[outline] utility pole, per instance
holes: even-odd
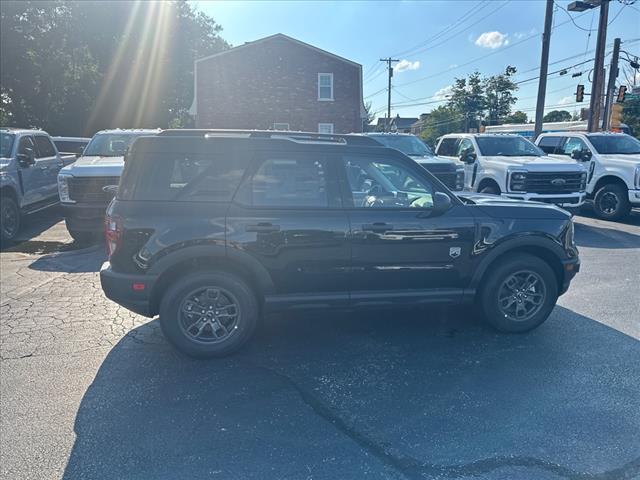
[[[602,127],[603,130],[608,130],[610,125],[610,118],[611,108],[615,94],[616,80],[618,76],[618,67],[621,39],[619,38],[615,38],[611,62],[610,67],[608,84],[606,94],[605,108],[604,109]]]
[[[388,73],[388,99],[387,120],[385,126],[385,130],[389,129],[391,119],[390,114],[391,116],[391,81],[393,74],[393,70],[392,63],[400,61],[389,57],[385,59],[380,59],[380,61],[387,63]]]
[[[604,82],[604,59],[606,42],[609,4],[609,0],[603,0],[600,6],[600,10],[597,40],[592,89],[590,100],[590,112],[588,126],[588,132],[594,132],[599,130],[599,122],[601,115],[601,93]]]
[[[546,5],[544,30],[542,40],[542,50],[537,100],[535,122],[533,139],[535,140],[542,131],[542,127],[544,112],[544,108],[546,93],[546,88],[548,72],[548,64],[552,23],[554,0],[547,0]]]

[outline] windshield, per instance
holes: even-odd
[[[0,157],[7,158],[11,156],[11,153],[15,136],[14,134],[0,133]]]
[[[503,136],[505,137],[492,136],[482,137],[475,137],[482,156],[540,156],[544,155],[543,151],[529,141],[519,136]]]
[[[593,146],[599,154],[640,154],[640,141],[637,139],[628,135],[589,135],[589,139]]]
[[[136,135],[132,134],[98,134],[94,136],[84,151],[84,156],[101,156],[110,157],[123,156],[130,145],[137,137],[150,134],[141,133]]]
[[[434,154],[428,146],[415,136],[405,135],[380,135],[378,136],[372,136],[375,140],[387,147],[396,149],[409,156],[434,156]]]

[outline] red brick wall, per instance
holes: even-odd
[[[317,131],[319,123],[334,123],[334,133],[362,132],[360,78],[359,67],[282,38],[274,38],[197,63],[197,104],[196,127],[205,128],[271,129],[274,123],[289,123],[291,130]],[[333,73],[334,101],[318,101],[317,87],[318,73]]]

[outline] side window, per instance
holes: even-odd
[[[329,134],[333,134],[334,132],[334,124],[332,123],[319,123],[318,126],[318,133]]]
[[[20,154],[25,154],[27,153],[27,149],[31,149],[34,153],[34,155],[37,155],[37,151],[35,147],[34,143],[31,137],[29,136],[23,136],[20,140],[17,153]]]
[[[354,156],[344,156],[343,161],[351,200],[350,204],[357,208],[429,208],[433,206],[433,187],[430,182],[399,161],[380,157]]]
[[[565,155],[570,155],[575,150],[588,150],[588,148],[584,142],[579,138],[567,138],[567,140],[563,146],[561,153]]]
[[[463,138],[460,142],[457,149],[456,156],[460,156],[463,152],[468,153],[474,153],[474,149],[473,144],[471,140],[467,138]]]
[[[564,137],[557,136],[546,136],[541,138],[538,144],[539,148],[541,148],[546,154],[563,153],[558,149]]]
[[[302,155],[298,158],[286,157],[273,157],[265,159],[250,180],[248,186],[249,194],[251,198],[250,202],[253,206],[276,207],[329,207],[329,197],[327,189],[327,178],[325,162]]]
[[[457,138],[444,138],[441,142],[436,152],[437,155],[448,156],[456,156],[456,147],[458,140]]]
[[[334,101],[333,82],[333,73],[318,73],[318,101]]]
[[[51,157],[56,155],[56,151],[51,141],[47,136],[41,135],[37,135],[34,137],[39,153],[36,158],[42,158]]]

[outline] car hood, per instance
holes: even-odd
[[[640,154],[608,154],[604,155],[599,155],[599,158],[604,162],[611,165],[617,165],[621,167],[632,167],[634,168],[638,165],[640,165]]]
[[[77,176],[120,176],[124,166],[124,157],[82,156],[72,164],[61,169],[61,173]]]
[[[11,158],[6,158],[2,157],[1,159],[0,157],[0,172],[4,172],[8,167],[10,164],[12,160]]]
[[[410,158],[420,164],[440,164],[455,165],[455,162],[449,159],[437,156],[432,156],[425,155],[421,156],[410,156]]]
[[[548,156],[542,156],[538,157],[532,156],[484,156],[483,160],[510,165],[516,167],[521,167],[529,171],[581,171],[585,168],[574,161],[568,161],[564,159],[555,158]]]
[[[463,199],[470,200],[472,204],[479,208],[486,214],[492,217],[499,218],[533,218],[544,219],[571,218],[570,213],[554,205],[540,202],[519,200],[494,195],[466,192],[456,192],[457,196]]]

